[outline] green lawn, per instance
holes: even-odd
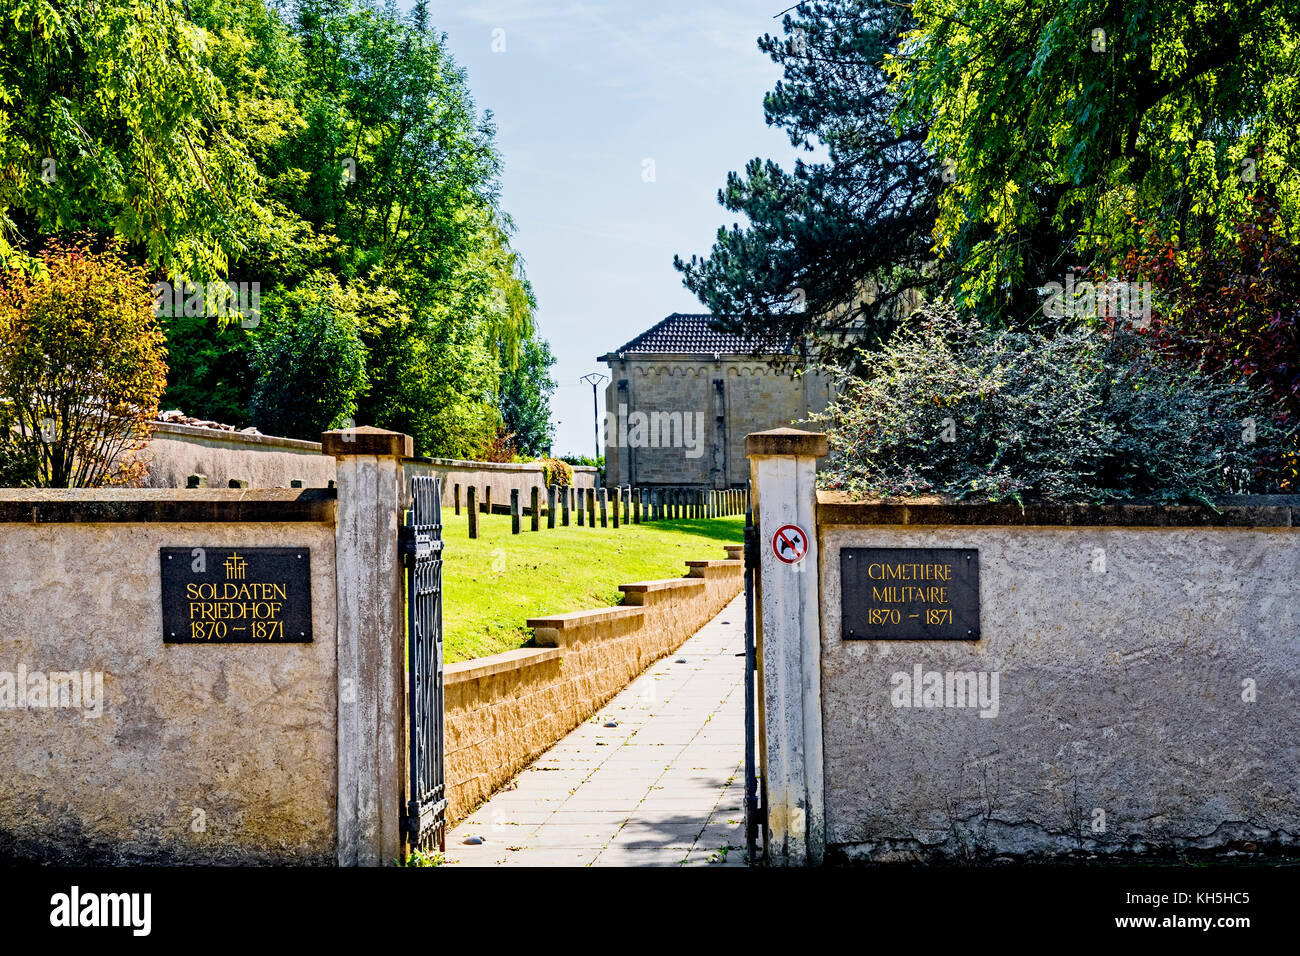
[[[455,662],[515,649],[527,644],[532,635],[524,622],[532,617],[620,604],[619,584],[684,576],[686,560],[726,558],[722,545],[743,543],[743,515],[705,520],[661,521],[618,528],[558,527],[552,530],[528,531],[529,519],[524,517],[520,535],[511,535],[509,515],[479,515],[479,538],[468,539],[467,515],[444,507],[443,598],[445,661]]]

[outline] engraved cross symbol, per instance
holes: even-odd
[[[227,579],[243,580],[246,568],[246,561],[235,552],[232,552],[224,563],[225,570]]]

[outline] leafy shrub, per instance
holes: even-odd
[[[477,460],[498,463],[509,463],[514,462],[520,457],[514,440],[516,435],[506,429],[504,425],[499,423],[491,439],[477,457]]]
[[[572,466],[567,462],[560,459],[550,458],[543,458],[540,462],[544,485],[555,484],[566,487],[572,485],[574,475]]]
[[[1291,423],[1300,422],[1300,244],[1277,232],[1278,210],[1275,202],[1262,195],[1251,199],[1251,214],[1234,225],[1234,242],[1229,245],[1183,250],[1175,243],[1152,234],[1125,259],[1124,272],[1149,279],[1157,290],[1154,333],[1172,349],[1216,378],[1240,379],[1271,396],[1276,408]],[[1296,457],[1291,458],[1289,483],[1293,489],[1300,474]]]
[[[0,465],[6,482],[54,487],[91,487],[136,482],[145,475],[145,463],[134,455],[146,445],[167,378],[165,338],[153,313],[153,297],[143,269],[129,263],[115,244],[100,248],[88,237],[67,244],[52,241],[35,260],[0,274],[0,397],[6,401],[0,413],[0,434],[5,444]]]
[[[1208,499],[1223,494],[1278,491],[1283,471],[1284,448],[1293,435],[1263,408],[1260,395],[1241,382],[1220,382],[1154,348],[1146,338],[1126,329],[1069,328],[1050,338],[1038,333],[996,332],[957,318],[950,305],[930,305],[914,315],[879,352],[862,354],[861,378],[841,374],[841,396],[818,418],[826,423],[831,454],[821,478],[822,486],[861,494],[890,496],[934,493],[994,500],[1027,496],[1092,500],[1139,495],[1157,500]]]

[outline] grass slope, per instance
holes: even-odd
[[[701,520],[663,521],[617,528],[559,527],[532,533],[526,516],[519,536],[511,535],[509,515],[480,515],[478,539],[469,540],[466,513],[456,516],[450,508],[444,509],[443,596],[445,660],[450,663],[517,649],[533,636],[524,623],[531,617],[620,604],[619,584],[684,576],[686,560],[726,558],[722,545],[743,543],[743,516]]]

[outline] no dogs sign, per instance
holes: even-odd
[[[778,559],[787,564],[796,564],[804,559],[808,549],[808,537],[802,528],[793,524],[786,524],[779,528],[773,536],[772,543],[773,552]]]

